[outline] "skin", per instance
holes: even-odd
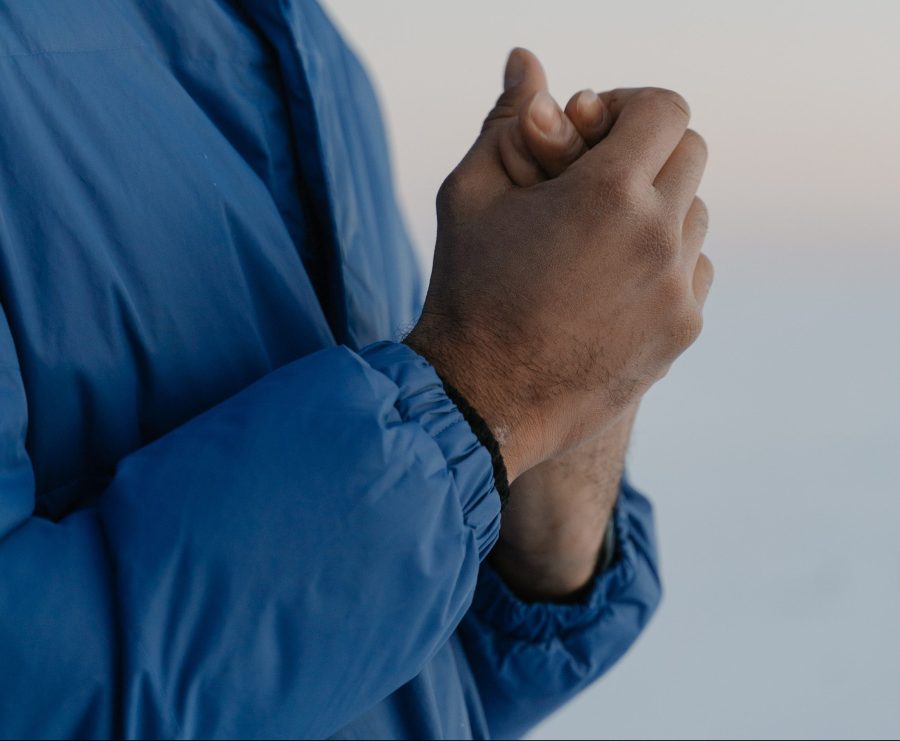
[[[617,499],[635,408],[623,421],[570,451],[539,465],[523,474],[511,487],[511,496],[502,518],[500,538],[489,556],[492,566],[518,596],[527,601],[568,601],[582,592],[595,574],[608,523]]]
[[[528,601],[567,601],[578,595],[594,577],[598,558],[619,491],[627,447],[637,409],[636,403],[620,422],[574,448],[525,472],[511,484],[511,499],[503,515],[500,536],[490,555],[491,564],[517,596]],[[547,91],[546,76],[537,58],[525,49],[515,49],[506,65],[515,74],[505,74],[505,89],[518,85],[523,102],[504,130],[500,143],[501,159],[513,183],[525,188],[559,175],[607,134],[612,121],[600,98],[589,89],[573,95],[563,112]]]
[[[445,182],[438,199],[438,239],[433,276],[422,318],[406,340],[474,403],[497,436],[514,486],[513,504],[505,511],[500,542],[491,558],[514,589],[531,598],[561,598],[583,586],[592,575],[605,523],[614,504],[630,427],[640,398],[700,332],[702,307],[712,279],[711,263],[700,253],[706,226],[705,206],[695,196],[707,155],[701,137],[687,129],[689,110],[680,95],[656,89],[629,90],[572,98],[564,116],[553,117],[539,65],[526,52],[516,51],[509,61],[505,90],[468,155]]]

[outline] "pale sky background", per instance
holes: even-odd
[[[620,664],[585,694],[534,731],[533,738],[900,737],[900,2],[640,2],[487,0],[325,0],[329,9],[367,63],[381,94],[391,138],[398,193],[424,265],[429,265],[435,230],[433,199],[440,182],[469,147],[499,91],[504,56],[515,44],[530,47],[545,61],[553,93],[563,100],[578,89],[652,84],[678,89],[693,105],[694,125],[710,144],[710,163],[701,193],[712,211],[706,250],[718,268],[703,336],[645,400],[629,458],[633,478],[655,501],[667,597],[650,628]]]

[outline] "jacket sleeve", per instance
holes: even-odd
[[[25,444],[26,398],[7,326],[0,320],[0,737],[326,737],[414,676],[451,635],[471,603],[481,559],[496,539],[500,509],[488,455],[447,397],[430,365],[403,345],[382,342],[356,354],[342,347],[325,350],[282,367],[228,400],[123,459],[97,504],[54,522],[34,517],[34,480]]]
[[[617,551],[614,563],[595,577],[589,593],[581,602],[569,604],[526,603],[516,598],[487,563],[483,563],[472,607],[461,625],[460,634],[477,686],[492,738],[519,738],[607,671],[631,646],[651,618],[661,598],[651,504],[624,480],[614,515]]]

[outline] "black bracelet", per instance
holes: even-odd
[[[486,448],[490,455],[493,467],[495,486],[500,496],[501,510],[506,506],[510,493],[507,470],[500,449],[500,445],[487,423],[462,394],[453,386],[441,377],[445,392],[458,409],[463,417],[468,423],[479,442]]]

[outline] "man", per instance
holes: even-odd
[[[472,149],[441,190],[436,261],[424,312],[404,344],[383,341],[414,318],[420,304],[415,265],[393,198],[376,104],[363,72],[316,4],[305,0],[120,3],[8,2],[0,15],[0,163],[0,662],[0,736],[314,737],[500,737],[522,733],[598,676],[622,655],[645,624],[660,597],[648,503],[619,478],[628,428],[641,395],[695,336],[712,272],[700,253],[705,219],[696,191],[705,156],[680,97],[663,91],[618,91],[591,102],[595,115],[556,116],[533,58],[518,51],[509,62],[506,91]],[[607,519],[616,496],[614,553],[602,553]]]

